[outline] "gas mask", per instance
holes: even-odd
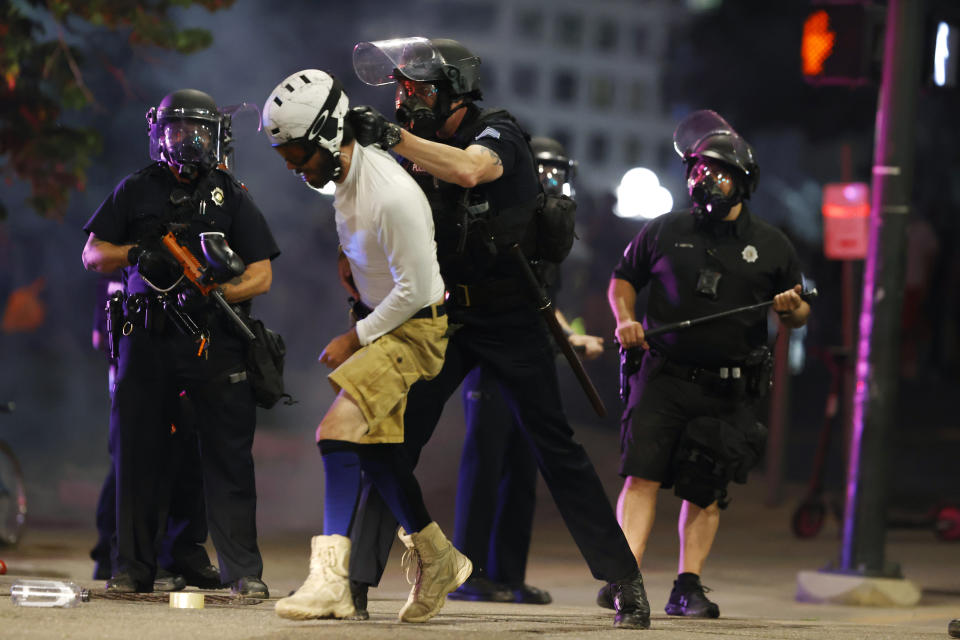
[[[210,124],[199,120],[183,119],[168,121],[162,125],[161,145],[166,159],[177,166],[181,173],[188,177],[207,172],[217,164],[216,148],[218,134]]]
[[[436,138],[437,130],[442,126],[445,119],[440,112],[440,95],[435,85],[428,83],[401,79],[398,83],[395,97],[396,113],[396,121],[416,136],[430,140]]]
[[[688,190],[694,206],[694,215],[701,219],[708,221],[720,221],[728,215],[733,207],[742,200],[742,191],[738,177],[734,170],[721,163],[703,159],[698,159],[688,173],[687,182]]]

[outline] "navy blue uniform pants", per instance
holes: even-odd
[[[161,482],[169,488],[169,496],[161,506],[160,525],[163,530],[158,545],[158,566],[174,573],[201,569],[211,564],[204,545],[208,534],[205,507],[202,491],[202,479],[198,438],[193,410],[186,398],[180,398],[180,412],[172,419],[177,431],[170,436],[170,462],[161,473]],[[114,572],[112,564],[116,542],[116,481],[115,466],[111,463],[99,496],[96,513],[98,540],[90,555],[97,564],[94,579],[108,579]]]
[[[464,380],[462,390],[466,432],[458,479],[454,536],[454,545],[472,560],[475,567],[484,569],[492,580],[511,585],[524,584],[536,497],[537,463],[532,450],[506,401],[497,379],[484,364],[471,371]]]
[[[508,403],[533,449],[537,464],[566,524],[595,578],[614,582],[634,574],[637,566],[594,468],[582,446],[576,442],[562,409],[553,349],[537,312],[525,309],[490,315],[468,314],[453,306],[450,311],[451,323],[463,325],[450,338],[442,370],[435,379],[416,382],[410,389],[405,417],[405,445],[414,464],[435,427],[446,402],[470,371],[482,363],[499,382]],[[396,531],[396,521],[373,490],[367,486],[362,493],[359,509],[352,532],[351,578],[372,585],[378,584]]]
[[[262,574],[262,562],[256,539],[256,497],[252,448],[255,425],[255,403],[248,381],[233,375],[245,371],[243,342],[220,329],[213,332],[207,357],[197,357],[197,343],[173,330],[158,336],[138,327],[120,342],[119,367],[111,414],[111,439],[117,486],[117,555],[114,564],[117,571],[128,572],[141,588],[150,588],[156,571],[158,538],[168,491],[163,475],[170,462],[171,414],[166,408],[172,406],[181,390],[186,390],[195,409],[201,456],[200,468],[210,534],[218,553],[221,576],[224,582]]]

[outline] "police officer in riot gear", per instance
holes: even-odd
[[[410,390],[405,418],[405,445],[414,463],[436,425],[444,405],[468,373],[479,365],[487,367],[498,381],[515,416],[533,446],[541,472],[594,576],[614,584],[617,627],[648,628],[649,612],[642,579],[596,473],[583,448],[576,442],[562,409],[552,345],[509,248],[518,243],[528,258],[536,258],[537,247],[529,242],[539,195],[535,166],[525,135],[512,117],[504,110],[482,111],[474,103],[480,99],[480,60],[456,40],[406,38],[357,44],[353,62],[360,79],[374,86],[396,82],[399,128],[369,107],[353,109],[357,142],[389,148],[404,159],[430,200],[437,230],[438,258],[449,296],[448,309],[451,324],[461,325],[450,338],[442,371],[433,380],[417,382]],[[383,534],[397,527],[377,513],[379,501],[368,498],[357,513],[352,579],[377,585],[389,544]]]
[[[785,235],[751,213],[745,201],[757,185],[757,165],[751,146],[713,111],[697,111],[681,121],[674,135],[675,146],[686,167],[692,210],[668,213],[648,223],[628,246],[611,279],[607,297],[617,322],[616,335],[623,348],[644,348],[640,369],[631,375],[622,424],[620,474],[626,478],[619,500],[622,527],[640,565],[653,522],[658,489],[672,487],[683,501],[679,525],[681,548],[678,575],[666,606],[669,615],[717,618],[720,608],[705,596],[699,577],[717,530],[720,509],[724,508],[728,480],[745,481],[748,468],[759,460],[764,430],[754,416],[751,402],[769,386],[766,310],[734,315],[677,332],[663,333],[646,340],[644,329],[770,300],[784,327],[799,327],[806,323],[810,308],[800,295],[802,276],[796,253]],[[635,318],[636,292],[646,286],[651,290],[643,324]],[[610,590],[601,589],[597,604],[612,607]]]
[[[105,274],[122,269],[125,300],[118,328],[119,365],[112,405],[110,429],[117,487],[117,548],[113,575],[106,588],[114,592],[151,592],[157,570],[156,543],[160,502],[165,491],[164,475],[171,424],[170,408],[176,406],[177,395],[184,389],[192,399],[202,452],[201,466],[210,533],[219,555],[221,580],[236,592],[251,597],[267,597],[268,590],[261,580],[262,560],[257,546],[255,516],[256,498],[251,450],[255,425],[255,403],[245,369],[246,340],[229,324],[224,310],[211,304],[184,277],[184,270],[159,239],[172,232],[193,255],[203,261],[200,233],[221,233],[242,262],[232,261],[241,274],[218,285],[227,302],[249,307],[249,300],[268,291],[272,277],[270,262],[279,252],[264,218],[242,185],[220,168],[229,122],[209,95],[191,88],[171,93],[147,113],[152,164],[126,177],[99,207],[83,229],[90,234],[82,254],[85,268]]]
[[[486,366],[480,365],[468,374],[463,383],[462,392],[466,430],[458,480],[454,542],[474,563],[474,575],[449,597],[455,599],[482,601],[510,601],[528,604],[549,604],[552,600],[549,592],[524,583],[530,544],[536,495],[536,459],[502,394],[497,379]],[[544,137],[533,137],[530,142],[541,185],[545,194],[560,196],[573,194],[572,180],[575,164],[558,141]],[[556,315],[572,346],[581,348],[586,359],[598,357],[603,352],[603,341],[600,337],[575,334],[558,309]],[[559,265],[541,259],[537,265],[540,277],[548,287],[552,299],[559,286]]]

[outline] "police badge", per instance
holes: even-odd
[[[748,263],[752,263],[756,261],[758,257],[758,252],[756,248],[752,245],[747,245],[743,250],[741,254],[744,261]]]
[[[223,190],[219,187],[215,187],[211,192],[210,196],[212,203],[219,207],[222,207],[225,198]]]

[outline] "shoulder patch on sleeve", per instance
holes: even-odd
[[[485,137],[490,137],[498,140],[501,136],[500,132],[492,127],[487,127],[475,137],[475,141]]]

